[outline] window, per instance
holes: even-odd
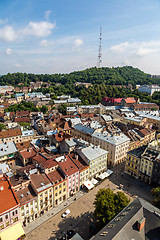
[[[6,227],[10,226],[9,225],[9,221],[6,222]]]
[[[1,225],[0,226],[0,230],[4,229],[4,224],[3,224]]]
[[[5,215],[5,219],[8,219],[8,215],[9,214]]]
[[[19,211],[15,210],[15,214],[18,214],[18,212]]]
[[[0,222],[3,222],[3,218],[1,216],[0,218]]]
[[[17,217],[13,219],[13,223],[14,222],[18,221],[18,217]]]

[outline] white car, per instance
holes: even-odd
[[[70,214],[70,210],[68,209],[62,214],[62,218],[64,218],[68,215]]]

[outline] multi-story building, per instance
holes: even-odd
[[[103,149],[98,146],[94,146],[93,145],[83,148],[77,150],[77,152],[81,157],[89,166],[89,174],[90,180],[93,177],[98,177],[98,175],[102,172],[107,169],[107,159],[108,151],[107,151]]]
[[[74,163],[79,169],[80,179],[80,188],[82,188],[84,182],[89,179],[90,175],[88,174],[90,173],[89,169],[89,165],[84,161],[83,160],[78,154],[74,153],[70,154],[69,156]]]
[[[160,89],[159,85],[143,85],[139,87],[138,90],[139,92],[143,92],[147,93],[152,96],[155,91],[158,91],[159,93]]]
[[[67,199],[67,179],[65,175],[59,170],[61,169],[57,169],[53,171],[47,174],[47,175],[51,181],[53,185],[53,192],[54,206],[58,206],[61,203]]]
[[[142,154],[141,157],[140,165],[139,178],[140,179],[150,184],[152,183],[153,179],[152,173],[155,160],[159,155],[160,153],[159,151],[155,151],[155,149],[153,149],[148,146]]]
[[[145,145],[146,146],[142,146],[138,148],[132,150],[127,153],[126,164],[125,163],[125,168],[124,172],[136,178],[137,180],[139,177],[139,172],[140,168],[141,156],[147,146]]]
[[[7,163],[12,165],[12,161],[13,159],[15,160],[16,153],[19,151],[17,149],[14,142],[6,142],[4,143],[0,143],[0,160],[1,164],[3,162],[9,162]]]
[[[12,239],[18,239],[24,235],[25,234],[21,224],[20,214],[19,205],[20,205],[17,197],[12,186],[10,181],[7,177],[3,175],[2,171],[0,169],[0,238],[1,240]]]
[[[38,199],[36,194],[31,185],[30,179],[27,179],[27,174],[24,179],[23,176],[18,176],[20,177],[15,176],[11,177],[11,181],[15,192],[20,204],[20,212],[21,220],[24,227],[33,221],[39,216],[38,205]],[[32,171],[34,171],[33,169]]]
[[[79,191],[80,186],[79,177],[79,170],[78,168],[70,158],[69,156],[65,155],[55,159],[59,164],[60,170],[66,177],[67,179],[67,198],[73,195],[74,194]]]
[[[7,142],[15,141],[13,142],[17,143],[22,142],[22,133],[20,128],[15,128],[17,129],[13,129],[5,130],[0,132],[0,143]]]
[[[81,138],[86,141],[90,143],[92,142],[92,135],[95,131],[96,133],[96,130],[92,128],[84,126],[85,125],[79,124],[77,124],[73,126],[71,131],[71,135],[75,138],[77,138],[81,139]]]
[[[36,194],[37,194],[38,198],[38,204],[39,214],[40,216],[44,214],[44,213],[52,208],[53,208],[53,185],[51,181],[49,179],[45,173],[39,173],[38,169],[36,172],[37,173],[30,174],[31,185]]]
[[[121,132],[118,132],[114,134],[111,134],[107,132],[103,133],[99,133],[95,132],[92,135],[92,144],[98,146],[98,145],[103,149],[107,151],[108,151],[108,165],[113,166],[125,161],[127,154],[129,148],[130,140],[126,135]]]

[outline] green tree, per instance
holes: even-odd
[[[0,131],[5,130],[7,129],[5,125],[1,123],[0,124]]]
[[[42,111],[44,115],[45,114],[48,112],[48,107],[44,105],[43,104],[41,108],[40,107],[41,113]]]
[[[151,193],[154,197],[154,198],[153,202],[156,207],[160,208],[160,187],[155,187],[157,188],[153,188],[151,191]]]
[[[129,200],[124,193],[121,192],[115,193],[109,188],[105,189],[100,189],[96,195],[96,197],[94,203],[95,208],[94,215],[103,227],[103,225],[105,225],[116,215],[125,207],[128,205],[129,201]]]

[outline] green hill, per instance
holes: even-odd
[[[49,82],[54,84],[55,83],[61,83],[62,85],[75,83],[76,82],[88,82],[94,84],[118,85],[128,85],[128,83],[130,83],[134,86],[137,84],[156,84],[160,83],[160,78],[151,78],[151,74],[147,74],[140,70],[136,68],[134,68],[130,66],[126,66],[124,67],[118,67],[114,68],[114,67],[111,68],[107,67],[97,68],[95,67],[87,69],[81,71],[77,71],[67,74],[39,74],[15,73],[11,74],[9,73],[6,75],[0,76],[0,85],[6,85],[4,84],[13,85],[15,86],[19,84],[17,83],[22,83],[26,86],[29,86],[31,81],[33,82],[38,81]]]

